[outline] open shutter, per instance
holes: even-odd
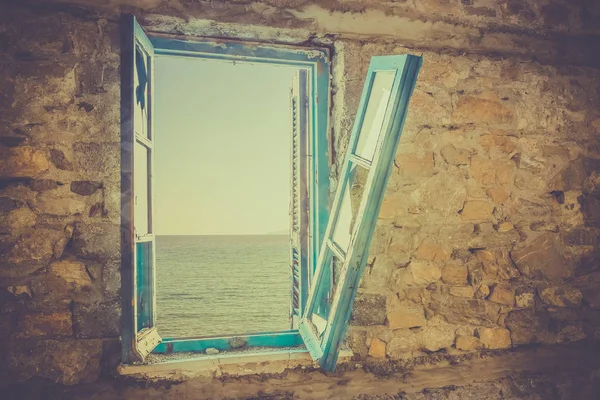
[[[122,289],[123,305],[122,317],[123,321],[122,336],[123,362],[142,361],[161,341],[155,325],[156,316],[155,275],[155,242],[153,222],[153,190],[152,180],[154,160],[153,144],[154,140],[153,123],[153,93],[154,49],[149,40],[133,16],[124,16],[122,27],[121,60],[121,216]]]
[[[312,357],[326,370],[334,371],[343,337],[346,331],[360,279],[367,259],[371,240],[403,127],[408,105],[422,61],[420,57],[407,55],[373,57],[371,61],[333,204],[323,243],[319,253],[317,267],[310,291],[307,305],[299,326],[299,331]],[[326,282],[328,276],[334,276],[331,286]],[[321,307],[324,302],[328,307]]]
[[[290,312],[292,329],[298,327],[299,321],[307,300],[309,283],[308,258],[308,236],[309,224],[307,152],[308,148],[308,104],[307,89],[308,70],[300,69],[293,78],[290,95],[292,140],[291,141],[291,171],[290,222],[290,243],[291,255],[290,259],[292,279]]]

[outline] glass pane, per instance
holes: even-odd
[[[358,142],[355,150],[355,154],[362,158],[370,161],[373,159],[378,139],[383,126],[386,111],[390,96],[395,75],[395,71],[379,71],[374,73],[372,88],[367,103],[366,109],[359,134]]]
[[[136,48],[134,83],[134,96],[135,100],[134,105],[134,129],[136,134],[149,139],[148,118],[149,94],[149,85],[150,83],[148,65],[148,59],[140,49]]]
[[[333,232],[332,238],[334,242],[338,246],[345,252],[347,252],[352,234],[368,173],[368,170],[355,164],[350,163],[348,176],[342,197],[337,219]]]
[[[145,328],[154,326],[152,305],[154,288],[153,281],[153,242],[140,242],[136,244],[136,259],[137,277],[136,281],[137,285],[137,315],[138,331]]]
[[[331,285],[321,285],[325,288],[329,286],[330,290],[323,292],[317,294],[317,298],[315,300],[315,308],[313,308],[310,320],[317,330],[318,335],[322,335],[327,325],[333,299],[343,264],[340,260],[329,251],[328,254],[328,261],[324,265],[325,270],[323,271],[324,275],[323,278],[331,281]]]
[[[149,176],[148,171],[149,165],[148,161],[149,151],[145,146],[136,141],[134,156],[134,226],[136,234],[141,235],[149,233],[149,189],[148,180]]]

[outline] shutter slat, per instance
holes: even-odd
[[[290,184],[291,188],[290,195],[290,241],[291,297],[290,311],[291,327],[296,328],[303,311],[308,291],[308,233],[309,229],[308,214],[307,160],[308,140],[308,104],[306,100],[307,84],[307,70],[299,70],[293,78],[290,94],[291,120],[291,165]]]

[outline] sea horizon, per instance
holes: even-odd
[[[289,315],[291,280],[289,234],[180,235],[156,235],[157,307],[157,324],[163,337],[184,337],[222,335],[245,332],[276,331],[290,329]]]

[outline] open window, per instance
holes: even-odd
[[[126,38],[123,42],[122,54],[128,68],[122,68],[121,105],[122,118],[121,175],[121,202],[122,284],[124,288],[122,317],[127,328],[122,331],[123,351],[123,359],[128,360],[142,360],[160,343],[161,339],[155,325],[155,240],[153,232],[153,200],[152,175],[154,151],[153,147],[154,135],[152,131],[153,105],[153,64],[154,50],[152,45],[133,19],[129,19],[124,34]]]
[[[343,172],[331,212],[329,208],[329,156],[328,152],[329,80],[329,53],[323,49],[289,47],[216,40],[193,41],[162,35],[147,36],[131,15],[124,18],[122,33],[121,87],[122,129],[122,202],[122,332],[123,362],[127,364],[144,360],[150,353],[165,354],[185,352],[204,353],[208,349],[227,351],[242,348],[305,348],[328,370],[334,368],[366,257],[371,237],[399,139],[408,103],[420,64],[420,58],[409,56],[375,57],[371,64]],[[162,56],[188,57],[293,66],[297,69],[290,90],[291,134],[291,171],[289,261],[291,278],[289,330],[204,337],[161,337],[157,324],[156,295],[156,257],[153,180],[155,140],[154,117],[154,59]]]
[[[335,369],[340,347],[348,324],[359,283],[368,255],[371,240],[403,127],[409,101],[421,63],[421,58],[408,55],[372,57],[346,156],[344,162],[323,244],[320,250],[315,276],[299,328],[303,339],[312,356],[326,371]],[[329,276],[333,276],[333,284],[326,283]]]

